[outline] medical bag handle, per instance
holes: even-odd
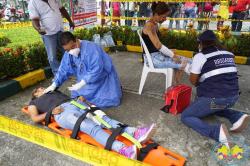
[[[162,108],[160,109],[164,112],[169,113],[170,108],[172,107],[174,103],[174,99],[171,99],[171,101],[169,105],[166,105]]]

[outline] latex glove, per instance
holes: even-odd
[[[71,91],[75,90],[74,91],[80,90],[79,89],[86,85],[86,82],[83,80],[79,81],[81,82],[75,84],[70,87],[67,88]]]
[[[44,93],[53,92],[56,88],[57,87],[55,83],[53,82],[49,87],[44,90]]]

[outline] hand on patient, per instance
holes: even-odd
[[[49,92],[53,92],[56,88],[57,87],[55,83],[52,83],[49,87],[44,90],[44,94]]]
[[[81,80],[81,81],[75,84],[70,87],[67,88],[71,91],[76,91],[82,88],[82,87],[86,85],[86,82],[83,80]]]
[[[52,115],[56,115],[59,114],[64,111],[60,106],[57,107],[52,110]]]

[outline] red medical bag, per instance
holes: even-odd
[[[165,112],[169,113],[169,112],[175,115],[179,113],[183,112],[184,109],[190,104],[192,92],[192,88],[190,86],[183,84],[179,84],[181,85],[173,86],[167,89],[164,96],[165,100],[165,105],[161,110]]]

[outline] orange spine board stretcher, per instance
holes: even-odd
[[[142,162],[155,166],[184,166],[186,159],[180,155],[160,146],[159,145],[156,149],[152,149],[147,155]],[[72,131],[70,130],[61,128],[53,118],[51,118],[51,123],[47,126],[51,129],[61,135],[70,138]],[[96,146],[100,148],[104,148],[104,146],[97,142],[91,137],[83,132],[79,132],[78,135],[78,140],[83,142],[89,144]],[[126,145],[129,146],[133,144],[132,142],[125,138],[121,136],[119,136],[115,139],[122,142]],[[26,106],[22,108],[22,112],[26,114],[28,114],[28,107]],[[152,143],[152,141],[149,141],[141,145],[144,147],[148,144]],[[106,133],[111,133],[111,131],[105,129]],[[42,122],[43,125],[45,125],[45,122]]]

